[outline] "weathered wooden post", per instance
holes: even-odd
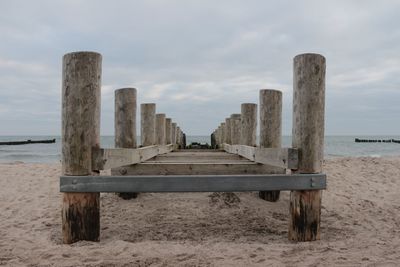
[[[178,147],[179,150],[181,148],[180,137],[180,128],[181,127],[177,126],[176,131],[176,143]]]
[[[137,148],[137,143],[136,126],[137,92],[135,88],[123,88],[115,91],[115,148]],[[126,199],[131,199],[137,197],[137,193],[131,192],[133,193],[117,193],[121,198]]]
[[[257,119],[257,104],[249,103],[244,103],[242,104],[241,105],[241,117],[240,144],[243,145],[252,146],[256,146],[256,141]]]
[[[172,142],[172,119],[170,118],[166,118],[165,123],[166,140],[166,144],[171,144]]]
[[[263,90],[260,90],[259,103],[260,101],[260,147],[269,148],[281,148],[282,120],[282,92],[277,90],[267,89]],[[259,197],[267,201],[275,202],[279,199],[280,191],[259,191]]]
[[[76,52],[64,55],[63,60],[62,91],[62,175],[68,176],[83,176],[92,175],[92,148],[100,148],[100,129],[101,81],[101,65],[102,57],[99,53],[91,52]],[[99,193],[63,193],[62,214],[62,225],[63,243],[68,244],[82,240],[95,241],[99,241],[100,231],[100,208]]]
[[[295,57],[293,69],[294,77],[293,120],[292,147],[299,149],[299,162],[298,169],[292,172],[299,173],[321,173],[323,161],[324,131],[325,82],[326,63],[324,56],[317,54],[302,54]],[[289,225],[289,239],[296,241],[310,241],[320,239],[320,223],[322,191],[318,190],[292,191],[290,195],[290,211],[291,217]]]
[[[240,144],[240,136],[241,124],[240,126],[241,120],[241,114],[232,114],[230,118],[231,120],[230,119],[231,127],[230,125],[231,130],[230,134],[231,138],[231,143],[232,145],[236,145]]]
[[[183,132],[182,137],[183,148],[186,149],[186,134],[184,133]]]
[[[216,148],[216,132],[214,131],[211,135],[210,137],[211,141],[211,148],[214,149]]]
[[[156,125],[156,104],[154,103],[145,103],[141,104],[141,143],[142,147],[155,145],[156,141],[155,137]]]
[[[165,135],[166,137],[166,130],[165,132],[166,126],[165,127],[166,122],[165,118],[166,118],[165,114],[161,113],[160,114],[156,114],[156,144],[159,145],[164,145],[166,144],[166,140]]]
[[[231,140],[231,120],[230,118],[226,118],[225,120],[225,124],[226,134],[225,141],[227,144],[231,144],[232,143]]]
[[[221,147],[223,150],[222,144],[226,143],[226,129],[225,122],[222,122],[221,125]]]
[[[171,134],[172,144],[176,144],[177,143],[176,140],[176,133],[177,123],[172,123],[172,129]]]

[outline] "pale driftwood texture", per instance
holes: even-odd
[[[115,127],[115,147],[120,148],[136,148],[137,144],[136,137],[137,139],[136,130],[136,114],[137,106],[136,102],[137,96],[137,90],[134,88],[123,88],[115,91],[115,119],[114,123]]]
[[[231,127],[231,134],[230,132],[231,140],[231,144],[234,145],[240,144],[240,139],[241,121],[241,114],[232,114],[230,118]]]
[[[172,119],[170,118],[166,118],[165,123],[166,140],[166,144],[171,144],[172,142]]]
[[[282,122],[282,92],[277,90],[269,89],[260,90],[259,100],[260,110],[260,148],[281,148]],[[279,200],[280,192],[278,191],[259,191],[259,197],[267,201],[275,202]]]
[[[136,89],[132,88],[123,88],[115,91],[115,148],[136,148],[137,144],[136,139],[136,111],[137,103],[136,105],[137,94]],[[124,199],[132,199],[137,197],[137,193],[133,192],[117,192],[118,196]]]
[[[181,136],[181,131],[179,126],[177,126],[176,131],[176,144],[178,148],[181,146],[181,142],[180,141],[181,137],[180,134]]]
[[[318,173],[322,172],[324,133],[325,80],[325,58],[317,54],[302,54],[295,57],[293,69],[294,74],[293,123],[293,139],[292,144],[294,148],[298,148],[300,152],[299,157],[299,167],[295,173]],[[320,227],[321,201],[322,191],[292,191],[290,198],[290,211],[291,217],[289,225],[289,239],[296,241],[310,241],[320,239]]]
[[[147,146],[151,146],[156,144],[155,133],[156,127],[155,129],[156,121],[156,104],[152,103],[144,103],[142,104],[141,105],[141,144],[143,147]]]
[[[92,174],[92,148],[99,148],[100,144],[100,114],[101,94],[100,90],[101,86],[101,65],[102,57],[100,54],[92,52],[78,52],[66,54],[63,58],[62,93],[62,175],[81,175],[83,176]],[[68,244],[82,240],[99,241],[100,230],[99,193],[63,193],[62,214],[62,223],[63,243]]]
[[[119,167],[127,165],[136,164],[150,159],[158,155],[167,153],[172,151],[174,147],[173,147],[172,143],[168,145],[156,146],[149,146],[136,149],[121,148],[109,149],[97,149],[93,150],[92,160],[93,170],[105,170]]]
[[[225,127],[226,131],[225,138],[225,143],[229,144],[233,143],[231,141],[231,120],[230,118],[226,118],[225,121]]]
[[[298,150],[290,148],[264,148],[254,147],[242,145],[232,145],[224,144],[224,150],[229,153],[236,154],[249,160],[259,163],[282,168],[284,169],[288,168],[290,169],[297,168],[298,164]]]
[[[249,103],[243,103],[241,106],[241,119],[240,140],[240,145],[256,146],[256,141],[257,119],[257,104]]]
[[[176,144],[176,133],[177,125],[176,123],[172,123],[171,135],[172,143],[172,144]]]
[[[159,145],[165,145],[166,143],[166,130],[165,132],[166,126],[166,115],[162,113],[158,114],[156,114],[156,144]]]

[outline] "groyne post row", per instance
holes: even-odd
[[[102,62],[102,57],[99,53],[91,52],[75,52],[67,54],[63,57],[62,104],[62,175],[69,176],[88,176],[99,175],[99,171],[93,171],[92,164],[92,151],[100,148],[100,118]],[[62,223],[63,243],[71,243],[81,240],[98,241],[100,233],[100,193],[63,193],[62,202]],[[152,103],[141,104],[141,146],[147,146],[173,144],[180,148],[184,148],[185,135],[179,126],[164,114],[156,114],[156,105]],[[115,148],[137,148],[136,128],[137,92],[136,88],[122,88],[115,91]],[[128,198],[135,197],[137,193],[120,193],[121,197]]]
[[[299,164],[297,169],[291,170],[293,174],[303,174],[322,173],[324,133],[325,85],[326,62],[324,56],[317,54],[300,54],[293,59],[293,114],[292,137],[292,147],[299,150]],[[288,235],[290,240],[299,241],[308,241],[320,239],[320,223],[322,190],[304,190],[302,191],[291,191],[290,198],[290,218]],[[212,133],[213,147],[223,149],[224,144],[233,145],[237,144],[251,146],[256,146],[257,112],[257,105],[253,103],[243,103],[241,107],[241,114],[232,114],[222,122]],[[260,147],[271,148],[280,148],[282,132],[282,93],[274,89],[262,89],[259,96],[260,128]],[[261,191],[258,196],[268,201],[277,201],[279,197],[279,191]]]

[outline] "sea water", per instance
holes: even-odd
[[[400,136],[394,136],[388,135],[386,136],[325,136],[325,146],[324,148],[325,158],[338,157],[358,157],[363,156],[370,157],[393,156],[400,156],[400,144],[394,143],[355,143],[355,138],[368,139],[400,139]],[[31,140],[56,139],[56,143],[50,144],[7,145],[0,145],[0,163],[11,162],[46,163],[59,162],[61,159],[61,140],[60,136],[0,136],[0,142],[11,141],[19,141],[31,139]],[[187,136],[187,144],[193,142],[206,143],[210,144],[210,136]],[[106,148],[110,148],[114,147],[114,136],[101,136],[101,147]],[[282,136],[282,147],[291,147],[291,136]],[[138,143],[140,143],[140,137],[138,137]]]

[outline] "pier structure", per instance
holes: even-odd
[[[140,110],[141,145],[136,140],[137,97],[138,89],[129,87],[115,90],[115,148],[102,148],[100,144],[100,121],[101,55],[94,52],[76,52],[66,54],[63,59],[62,106],[62,174],[60,178],[60,191],[63,195],[62,212],[62,228],[63,242],[68,244],[82,240],[100,241],[100,193],[117,193],[124,199],[134,198],[142,192],[228,192],[257,191],[263,200],[275,202],[279,200],[280,191],[286,190],[290,191],[288,238],[294,241],[312,241],[320,238],[321,203],[322,192],[326,187],[326,175],[322,172],[324,127],[325,77],[325,58],[317,54],[302,54],[294,57],[293,139],[291,148],[281,148],[282,93],[275,89],[260,89],[259,105],[252,103],[241,103],[240,112],[223,119],[211,136],[212,149],[186,150],[186,135],[176,121],[163,113],[157,113],[156,103],[141,103]],[[260,123],[260,145],[256,144],[257,127]],[[101,170],[111,170],[111,175],[100,175]]]

